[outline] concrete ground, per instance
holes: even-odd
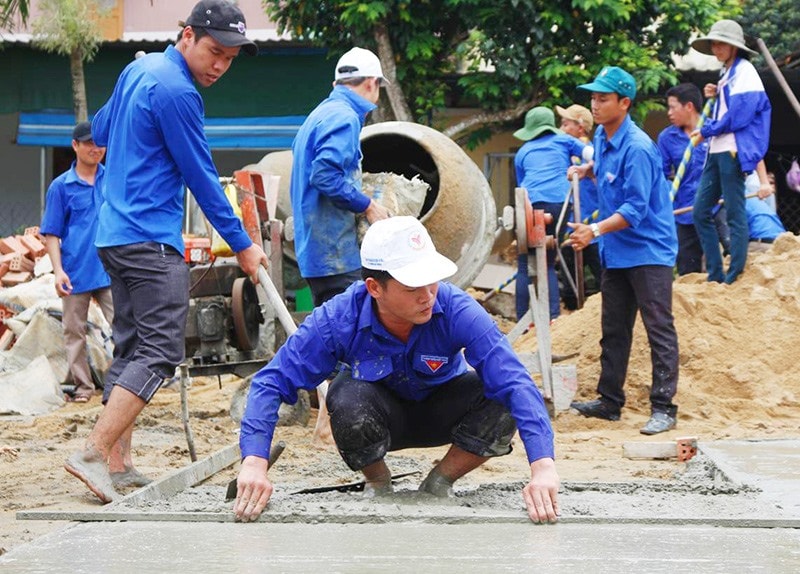
[[[303,509],[304,515],[273,515],[270,522],[231,524],[230,514],[188,513],[185,518],[210,522],[182,522],[159,512],[170,508],[168,504],[147,507],[153,518],[139,512],[135,521],[76,523],[15,549],[0,558],[0,570],[4,572],[261,572],[265,571],[296,572],[528,572],[540,567],[549,572],[687,572],[698,573],[747,572],[792,573],[800,571],[800,440],[769,441],[725,441],[700,444],[701,455],[710,459],[728,483],[741,485],[740,491],[726,487],[696,495],[710,499],[708,504],[698,505],[698,516],[689,515],[692,505],[668,513],[675,500],[691,498],[681,486],[678,499],[646,489],[628,493],[599,491],[585,503],[589,510],[611,500],[600,515],[581,515],[573,510],[560,524],[539,526],[526,523],[520,509],[496,507],[484,509],[452,504],[415,514],[401,500],[384,502],[385,511],[375,514],[367,501],[351,498],[329,499],[329,504],[288,506],[289,495],[276,502],[276,510]],[[567,508],[580,508],[569,500],[588,490],[585,485],[563,492]],[[358,510],[356,520],[343,520],[330,511]],[[752,505],[744,515],[733,512],[740,500]],[[739,495],[728,508],[724,498]],[[756,512],[761,521],[748,520]],[[708,514],[715,507],[722,512]]]

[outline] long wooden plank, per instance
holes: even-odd
[[[377,512],[373,514],[351,513],[325,513],[321,515],[302,513],[275,513],[265,512],[257,521],[264,523],[308,523],[312,518],[327,523],[371,523],[422,522],[429,520],[442,524],[530,523],[529,517],[523,512],[477,512],[473,509],[471,514],[462,514],[421,516],[416,514],[394,515]],[[235,522],[232,510],[228,513],[187,512],[99,511],[21,511],[17,513],[17,520],[29,520],[96,522],[144,521],[155,522],[213,522],[224,523]],[[707,525],[731,528],[800,528],[800,520],[788,518],[762,519],[752,518],[684,517],[613,517],[572,515],[559,517],[560,524],[638,524],[661,525]]]
[[[175,495],[190,487],[199,483],[221,470],[230,466],[240,460],[240,450],[238,444],[232,444],[163,478],[159,479],[140,489],[105,507],[112,511],[118,505],[136,505],[143,502],[164,499]]]

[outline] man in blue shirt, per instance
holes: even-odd
[[[327,401],[336,446],[349,468],[364,472],[368,494],[391,492],[391,474],[384,461],[386,451],[451,444],[449,451],[422,483],[420,491],[447,497],[454,481],[492,457],[508,454],[516,423],[530,463],[531,478],[522,493],[532,521],[554,521],[558,513],[557,494],[559,480],[553,459],[553,434],[541,394],[490,316],[466,293],[443,280],[458,271],[454,263],[437,252],[425,228],[413,217],[404,216],[378,221],[367,230],[361,249],[363,280],[313,311],[267,366],[254,376],[241,426],[240,443],[243,460],[239,474],[235,516],[241,520],[255,520],[264,509],[274,489],[267,476],[269,452],[280,402],[295,403],[299,389],[314,389],[340,364],[339,373],[330,386]]]
[[[556,112],[560,117],[560,129],[565,133],[578,139],[585,144],[590,144],[594,121],[590,110],[583,106],[574,104],[566,108],[556,106]],[[584,178],[579,181],[580,216],[583,221],[591,218],[598,208],[597,186],[591,178]],[[594,289],[591,293],[599,291],[602,268],[599,251],[599,241],[595,240],[583,250],[583,263],[590,271],[594,281]],[[577,309],[577,294],[568,288],[562,295],[565,307],[570,310]],[[574,252],[570,246],[565,246],[562,250],[567,269],[571,272],[575,267],[575,261]],[[577,166],[586,161],[580,156],[572,156],[572,163]],[[587,297],[590,293],[588,282],[585,278],[584,291]],[[570,221],[574,221],[574,210],[570,210]]]
[[[293,161],[290,188],[295,234],[295,248],[299,270],[308,283],[316,307],[343,290],[361,277],[355,215],[363,212],[370,223],[388,216],[388,211],[362,192],[360,134],[368,113],[377,107],[380,87],[386,83],[378,58],[371,51],[356,47],[344,54],[337,62],[333,90],[306,118],[293,143]]]
[[[668,116],[672,125],[664,129],[658,136],[657,143],[662,156],[664,173],[669,178],[677,174],[687,148],[690,144],[690,134],[697,128],[702,108],[702,95],[698,87],[690,83],[683,83],[667,89],[667,102]],[[678,244],[677,267],[678,275],[701,272],[703,251],[693,220],[692,210],[675,215]],[[683,175],[679,179],[679,186],[673,197],[673,207],[677,210],[693,206],[708,151],[708,142],[700,141],[692,149],[689,161],[685,163]],[[730,243],[730,235],[726,220],[725,208],[717,205],[714,209],[714,222],[723,249],[726,254]]]
[[[96,300],[109,324],[113,322],[113,305],[109,279],[93,245],[97,228],[97,214],[103,201],[101,191],[105,169],[101,162],[106,150],[93,142],[90,122],[81,122],[73,128],[72,145],[76,158],[69,170],[53,180],[48,190],[40,231],[45,237],[46,248],[53,266],[56,293],[62,298],[62,323],[69,370],[74,384],[73,401],[86,402],[93,396],[95,387],[87,359],[86,336],[89,306],[92,298]]]
[[[243,271],[251,277],[268,261],[261,247],[252,242],[222,191],[203,128],[203,102],[193,82],[207,87],[215,83],[227,70],[241,49],[254,56],[257,46],[245,37],[245,17],[236,5],[226,0],[203,0],[194,6],[175,47],[139,58],[124,69],[108,102],[96,113],[92,127],[95,142],[108,148],[103,204],[95,243],[111,280],[115,309],[113,332],[116,352],[103,389],[105,406],[84,447],[65,462],[65,469],[85,483],[102,502],[111,502],[117,495],[110,477],[115,459],[122,461],[123,470],[137,484],[147,481],[133,470],[130,450],[134,421],[148,402],[185,356],[184,332],[189,300],[189,270],[183,258],[182,232],[184,184],[189,187],[208,220],[232,248]]]
[[[515,155],[514,161],[518,186],[526,189],[533,209],[544,211],[552,216],[551,222],[546,225],[546,234],[557,235],[560,244],[566,229],[555,230],[561,210],[570,188],[569,182],[565,182],[563,175],[571,163],[573,156],[582,157],[585,144],[555,127],[555,117],[551,110],[541,106],[530,109],[526,115],[524,127],[514,132],[515,137],[526,142]],[[528,253],[518,255],[518,270],[516,282],[516,313],[519,320],[528,311],[530,304],[528,262]],[[559,286],[555,268],[556,254],[554,250],[547,250],[547,271],[550,319],[556,319],[560,314]]]
[[[570,166],[568,174],[577,169],[579,175],[596,177],[600,202],[600,221],[592,224],[572,224],[571,242],[576,251],[584,248],[595,238],[600,236],[603,273],[601,284],[602,306],[601,373],[597,389],[600,396],[597,400],[573,403],[572,407],[585,416],[617,421],[625,401],[624,389],[636,315],[639,310],[650,342],[652,362],[651,417],[641,430],[642,434],[655,434],[675,428],[677,407],[672,402],[678,383],[678,342],[672,312],[672,270],[678,248],[668,182],[663,176],[661,156],[652,140],[632,122],[628,113],[636,92],[636,82],[630,74],[618,67],[605,67],[591,84],[579,85],[579,89],[591,92],[593,115],[598,126],[594,141],[594,166]]]

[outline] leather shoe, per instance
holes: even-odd
[[[653,435],[673,429],[676,427],[676,418],[669,415],[663,412],[654,412],[644,427],[640,429],[640,434]]]
[[[581,402],[576,401],[571,403],[570,407],[586,417],[590,417],[603,419],[611,421],[616,421],[620,419],[620,410],[602,399],[596,399],[596,400]]]

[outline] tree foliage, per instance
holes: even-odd
[[[76,122],[85,121],[88,117],[88,111],[83,63],[92,60],[98,49],[102,38],[97,17],[100,11],[97,0],[40,0],[39,7],[42,13],[32,24],[33,44],[45,50],[69,57],[73,92],[73,105]]]
[[[25,25],[29,16],[30,4],[29,0],[0,0],[0,28],[11,29],[17,17],[21,20],[22,25]]]
[[[753,0],[744,0],[743,5],[743,12],[739,21],[747,35],[761,38],[775,59],[779,61],[790,54],[800,51],[800,7],[795,0],[777,0],[770,2],[765,2]]]
[[[516,118],[533,104],[566,104],[575,96],[574,87],[592,78],[605,65],[620,65],[635,75],[644,98],[637,106],[641,114],[650,107],[645,96],[656,94],[661,86],[677,81],[670,54],[685,54],[692,32],[708,29],[715,20],[737,13],[739,0],[567,0],[559,2],[541,0],[261,0],[268,15],[295,38],[329,48],[335,57],[354,45],[375,48],[375,29],[382,29],[388,34],[397,76],[415,120],[429,122],[433,113],[455,100],[479,108],[478,121],[464,123],[450,135],[457,138],[491,129],[493,124]]]

